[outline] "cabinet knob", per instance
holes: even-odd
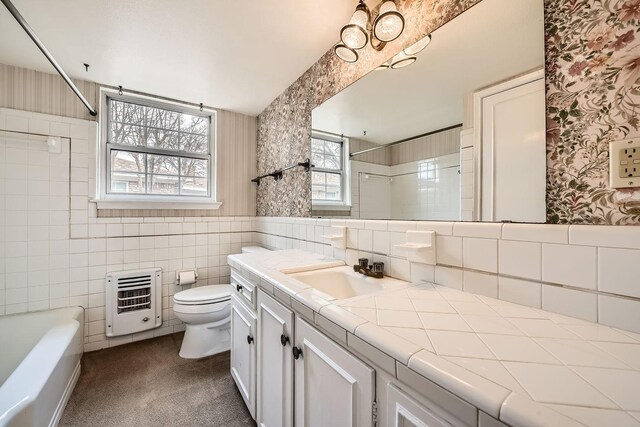
[[[242,285],[238,284],[237,283],[236,288],[237,292],[241,292],[243,287]]]
[[[248,334],[247,339],[248,344],[251,344],[254,340],[254,339],[250,334],[249,336]]]
[[[280,338],[280,341],[283,347],[287,345],[286,344],[290,342],[290,338],[287,336],[283,334],[282,334]]]
[[[298,360],[301,355],[302,357],[302,350],[297,347],[294,346],[292,349],[293,354],[294,358],[294,359]]]

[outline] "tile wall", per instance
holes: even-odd
[[[181,330],[183,326],[173,315],[170,296],[183,289],[175,284],[175,270],[197,268],[199,275],[198,285],[228,283],[229,271],[226,259],[228,254],[240,252],[240,247],[251,243],[254,216],[192,217],[132,217],[98,218],[95,205],[89,202],[94,183],[96,122],[4,109],[0,109],[0,128],[16,132],[0,132],[0,315],[77,305],[85,307],[85,349],[89,351]],[[163,327],[148,332],[109,339],[105,338],[105,274],[109,272],[160,266],[163,270]],[[30,132],[61,137],[62,153],[49,153],[44,137],[15,133]]]
[[[547,310],[640,333],[640,284],[636,278],[640,257],[640,227],[565,225],[550,225],[444,222],[374,221],[330,219],[258,217],[255,223],[254,241],[270,248],[300,248],[343,259],[349,264],[355,264],[360,256],[385,263],[386,274],[400,279],[433,281],[438,284]],[[404,243],[406,230],[428,230],[437,232],[437,266],[410,263],[402,249],[396,248],[395,244]],[[329,233],[331,224],[348,226],[347,250],[332,249],[321,236]]]
[[[460,218],[460,155],[456,153],[390,166],[351,160],[351,172],[351,218],[382,219],[412,219],[435,220]]]

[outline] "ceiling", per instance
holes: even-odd
[[[324,0],[320,2],[293,0],[144,0],[126,1],[104,0],[13,0],[14,4],[59,63],[71,77],[127,88],[147,93],[254,115],[258,114],[337,42],[340,28],[347,23],[356,5],[357,0]],[[0,62],[51,73],[56,72],[5,8],[0,4]],[[83,63],[91,64],[86,73]]]
[[[434,32],[430,45],[419,54],[417,62],[402,69],[374,71],[313,110],[313,129],[362,139],[377,144],[389,143],[461,123],[463,119],[463,99],[467,94],[510,77],[544,66],[543,0],[484,0],[472,8]]]

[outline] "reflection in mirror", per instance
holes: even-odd
[[[371,219],[512,221],[545,222],[545,164],[543,0],[484,0],[434,32],[413,50],[409,48],[313,110],[312,117],[312,194],[314,215]],[[393,68],[408,55],[416,60],[404,62],[407,66]]]

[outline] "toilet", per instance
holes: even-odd
[[[184,358],[193,359],[209,356],[230,350],[230,330],[231,294],[232,288],[228,283],[223,285],[212,285],[196,287],[176,293],[173,298],[173,310],[177,318],[186,324],[185,333],[179,355]],[[251,253],[269,250],[256,246],[242,247],[242,253]]]

